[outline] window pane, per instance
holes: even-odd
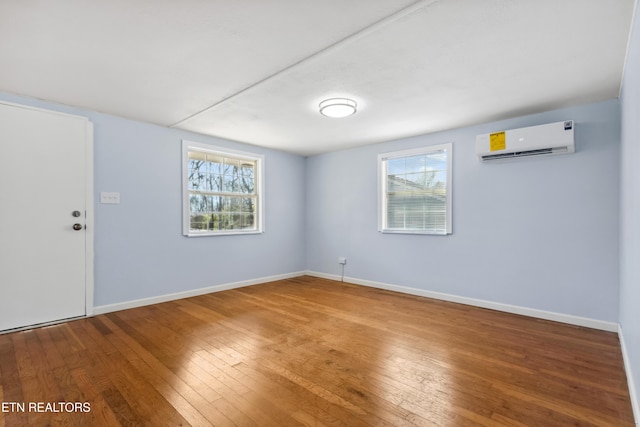
[[[191,159],[188,163],[188,177],[189,189],[193,189],[198,190],[204,189],[205,183],[206,174],[205,172],[206,168],[206,164],[203,160],[199,160]]]
[[[390,175],[395,175],[404,174],[405,172],[405,159],[403,158],[396,158],[394,159],[389,159],[387,162],[387,167],[389,176]]]
[[[421,188],[425,186],[427,181],[425,172],[421,172],[419,173],[407,173],[404,177],[406,181],[406,185],[409,186],[409,189],[416,190]]]
[[[234,184],[234,179],[233,175],[229,173],[230,174],[225,174],[223,177],[223,191],[226,192],[233,192]]]
[[[255,163],[243,163],[241,167],[241,174],[246,177],[251,178],[255,177],[254,176],[254,169]]]
[[[206,218],[202,215],[191,215],[190,224],[190,228],[193,230],[206,230],[207,228],[207,222]]]
[[[206,203],[204,196],[195,194],[196,195],[192,194],[191,196],[190,194],[190,203],[191,211],[197,213],[203,212],[205,211]]]
[[[254,181],[253,177],[242,176],[241,178],[240,185],[240,192],[246,194],[252,194],[254,191]]]
[[[220,174],[222,170],[223,157],[217,155],[207,154],[207,162],[209,163],[208,168],[208,172],[214,174]]]
[[[426,162],[426,155],[419,155],[405,158],[405,163],[406,173],[421,172],[425,170]]]
[[[210,179],[209,186],[209,191],[217,192],[221,192],[223,189],[223,179],[222,175],[217,174],[213,174],[208,178]]]

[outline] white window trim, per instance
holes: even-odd
[[[182,185],[183,235],[189,237],[218,236],[257,234],[264,233],[265,192],[264,191],[264,155],[236,150],[186,140],[182,140]],[[257,208],[256,229],[250,230],[199,231],[190,230],[190,212],[188,178],[188,154],[191,150],[224,156],[244,159],[256,161],[256,170],[257,184],[256,189],[258,210]]]
[[[382,233],[397,234],[447,235],[452,234],[452,148],[453,143],[447,143],[436,145],[384,153],[378,155],[378,231]],[[446,150],[447,154],[446,211],[446,229],[444,233],[438,233],[427,230],[405,230],[391,229],[386,227],[387,221],[387,214],[386,210],[387,202],[387,173],[385,160],[402,157],[407,157],[435,152],[435,151]]]

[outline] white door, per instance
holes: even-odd
[[[86,315],[86,288],[87,254],[92,252],[85,227],[87,206],[91,203],[87,187],[91,182],[86,172],[88,153],[92,153],[92,124],[85,118],[25,107],[0,103],[0,331]]]

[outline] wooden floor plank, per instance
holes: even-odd
[[[92,412],[83,413],[11,411],[0,413],[0,427],[35,425],[100,425],[345,426],[634,426],[619,341],[616,334],[355,285],[305,276],[102,315],[34,330],[0,335],[0,402],[87,402]]]
[[[161,416],[165,423],[174,418],[173,414],[174,410],[187,422],[193,425],[215,425],[211,422],[213,418],[224,426],[225,417],[207,405],[208,402],[187,384],[174,374],[158,359],[149,351],[119,327],[129,328],[126,323],[114,316],[103,319],[104,323],[111,326],[114,334],[108,338],[119,348],[122,355],[137,371],[138,382],[143,384],[152,389],[147,392],[157,396],[151,406],[157,411],[165,411]],[[206,409],[202,411],[197,410],[198,404]]]

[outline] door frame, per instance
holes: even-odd
[[[85,317],[93,316],[94,298],[94,127],[92,122],[87,117],[83,117],[86,121],[85,132],[85,142],[86,146],[85,155],[85,222],[86,225],[85,230]]]
[[[88,117],[82,115],[66,113],[48,108],[43,108],[0,100],[0,104],[19,108],[32,110],[80,119],[85,122],[85,157],[84,161],[85,179],[85,222],[86,226],[85,231],[85,317],[91,317],[94,313],[94,162],[94,128],[93,124]],[[67,320],[65,319],[59,319],[51,322],[54,323]]]

